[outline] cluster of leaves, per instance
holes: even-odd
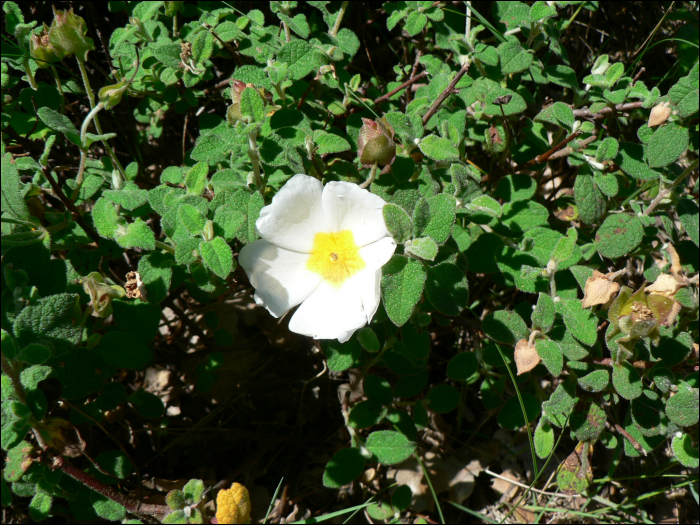
[[[358,369],[363,395],[343,412],[350,443],[333,454],[322,477],[326,487],[337,488],[357,480],[369,463],[398,464],[419,453],[422,432],[431,426],[431,415],[456,411],[471,388],[486,410],[498,410],[498,424],[511,432],[526,427],[538,458],[550,459],[565,430],[574,443],[556,478],[562,492],[583,493],[592,479],[593,444],[623,448],[628,458],[650,453],[668,441],[679,465],[698,467],[698,289],[698,70],[696,56],[665,92],[633,76],[634,67],[599,55],[584,73],[574,71],[560,37],[570,23],[558,16],[576,2],[495,2],[493,19],[464,31],[464,19],[435,2],[386,3],[386,28],[420,36],[415,65],[396,65],[391,83],[348,73],[361,41],[343,24],[348,2],[307,2],[311,14],[293,2],[270,2],[270,13],[169,2],[111,2],[115,15],[126,9],[130,22],[107,36],[110,75],[95,94],[85,66],[94,45],[83,20],[72,12],[57,13],[50,28],[26,21],[17,4],[4,2],[7,42],[3,42],[2,87],[4,94],[2,118],[2,447],[8,459],[1,484],[3,506],[16,496],[31,496],[30,513],[36,521],[61,510],[84,522],[99,517],[118,521],[134,509],[50,463],[50,457],[77,458],[85,452],[74,425],[95,425],[120,406],[130,405],[141,417],[158,420],[166,410],[161,398],[139,387],[131,392],[116,378],[123,370],[141,370],[151,363],[163,305],[186,292],[193,301],[212,304],[246,276],[237,269],[237,250],[256,239],[255,220],[288,178],[300,172],[328,181],[364,182],[387,202],[383,218],[399,249],[382,270],[382,305],[372,322],[346,343],[323,342],[328,368],[335,373]],[[133,100],[130,144],[160,140],[166,115],[198,115],[198,136],[182,156],[155,174],[139,157],[124,167],[110,144],[119,133],[103,131],[99,115]],[[168,523],[202,522],[202,481],[194,480],[168,495]],[[129,475],[133,466],[120,451],[104,451],[87,473],[105,486]],[[436,332],[465,335],[467,325],[477,328],[467,347],[457,341],[441,378],[430,355]],[[368,508],[373,518],[388,519],[410,507],[411,491],[400,485],[389,502]],[[46,379],[58,380],[61,398],[77,406],[67,423],[51,412]],[[197,369],[202,393],[214,385],[223,355],[213,351]],[[121,286],[114,268],[125,256],[136,275],[136,290]],[[65,68],[74,55],[82,80],[66,80]],[[421,67],[429,81],[399,90]],[[213,335],[222,346],[231,345],[231,334],[222,328]],[[558,192],[553,180],[574,180],[571,191]],[[85,113],[67,109],[75,98],[86,100]],[[16,155],[13,147],[31,142],[32,155]],[[223,111],[198,112],[214,97]],[[56,85],[37,80],[43,68],[52,73]],[[78,170],[59,166],[59,159],[71,159]],[[68,510],[54,503],[54,497],[68,500]],[[216,318],[204,320],[216,330]]]

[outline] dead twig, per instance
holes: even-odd
[[[394,95],[417,81],[426,77],[428,75],[425,71],[411,78],[385,95],[383,95],[374,100],[374,104],[376,105],[390,98]]]
[[[459,70],[450,84],[438,97],[423,117],[422,120],[423,125],[425,126],[437,111],[443,102],[447,99],[449,95],[453,93],[455,87],[459,81],[468,71],[469,67],[469,63],[467,63]]]

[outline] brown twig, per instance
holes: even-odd
[[[619,104],[614,107],[607,106],[594,113],[591,113],[590,109],[586,107],[585,108],[575,109],[573,111],[575,117],[594,119],[600,119],[614,113],[627,111],[635,109],[641,108],[643,103],[642,101],[620,104]]]
[[[645,71],[645,68],[643,67],[642,66],[633,79],[632,84],[633,86]]]
[[[50,184],[54,194],[59,198],[64,205],[72,214],[73,219],[77,222],[86,233],[96,244],[100,244],[100,237],[95,230],[86,223],[80,212],[73,202],[68,199],[51,173],[51,171],[47,166],[43,168],[43,172],[49,183]]]
[[[520,166],[516,166],[514,172],[517,172],[522,170],[527,169],[533,166],[544,162],[555,153],[566,146],[570,142],[579,136],[583,132],[579,131],[576,131],[546,152],[528,161],[524,164]]]
[[[581,141],[578,149],[576,150],[568,146],[556,152],[550,156],[550,160],[551,160],[569,155],[575,151],[584,149],[587,145],[596,140],[597,140],[598,136],[592,135]]]
[[[628,362],[635,368],[646,369],[650,369],[657,363],[648,361],[632,361],[634,362]],[[602,358],[598,359],[585,360],[593,364],[612,367],[614,365],[614,361],[610,358]]]
[[[640,443],[618,424],[614,424],[614,426],[618,433],[619,433],[629,441],[630,443],[637,451],[645,456],[648,455],[646,451]]]
[[[469,67],[469,63],[466,63],[457,73],[452,81],[449,85],[438,97],[423,117],[422,120],[423,125],[425,126],[437,111],[442,103],[448,98],[448,96],[454,92],[454,88],[461,79],[468,71]]]
[[[427,73],[425,71],[411,78],[385,95],[383,95],[374,100],[374,104],[376,105],[386,100],[387,100],[400,91],[411,85],[417,81],[426,77]]]
[[[82,484],[105,497],[122,505],[129,513],[140,516],[148,516],[165,515],[172,512],[169,506],[163,505],[147,504],[137,500],[128,497],[122,494],[111,487],[99,481],[73,465],[63,456],[54,456],[50,458],[52,470],[58,468]]]

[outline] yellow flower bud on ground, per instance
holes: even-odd
[[[217,496],[217,506],[216,519],[219,524],[244,524],[250,522],[250,517],[251,505],[249,493],[245,486],[239,483],[235,483],[228,489],[224,489],[220,490]]]

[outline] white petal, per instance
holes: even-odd
[[[360,248],[359,253],[365,263],[367,268],[374,270],[382,267],[391,257],[393,255],[396,248],[396,243],[392,237],[384,237],[384,238]]]
[[[337,232],[347,230],[352,230],[357,246],[362,247],[389,235],[382,213],[385,201],[378,196],[360,188],[355,184],[344,182],[330,182],[323,189],[323,208],[330,231]]]
[[[321,231],[329,231],[323,210],[322,203],[323,185],[318,179],[302,174],[298,174],[288,180],[272,200],[271,204],[263,208],[256,223],[256,231],[265,240],[282,247],[296,252],[311,253],[315,234]]]
[[[266,307],[273,316],[279,317],[293,307],[305,300],[318,286],[322,280],[319,274],[307,270],[306,265],[309,255],[287,250],[274,245],[264,240],[259,240],[243,247],[239,255],[239,262],[245,271],[256,291],[255,296],[256,303]]]
[[[338,289],[324,281],[301,305],[290,320],[289,327],[291,331],[319,339],[337,339],[341,343],[347,341],[355,331],[364,326],[370,321],[378,307],[380,295],[379,284],[381,273],[380,269],[373,270],[368,268],[357,274],[347,281]]]

